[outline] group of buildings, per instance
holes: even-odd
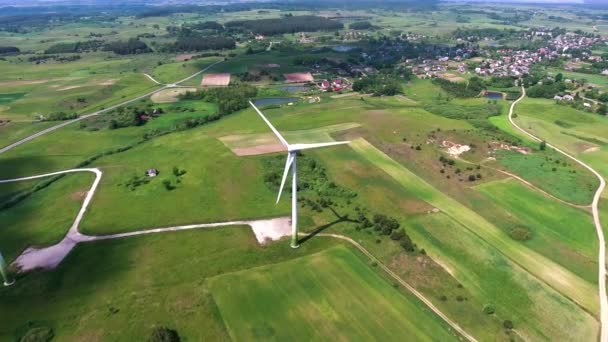
[[[558,58],[566,58],[574,62],[588,61],[587,62],[601,61],[601,57],[589,54],[586,50],[596,44],[606,42],[605,38],[569,32],[552,37],[552,31],[548,30],[538,29],[529,33],[534,37],[540,37],[546,42],[543,47],[534,50],[510,48],[486,49],[467,47],[456,49],[452,56],[438,56],[433,59],[417,60],[419,59],[405,60],[406,64],[412,68],[412,72],[422,78],[441,76],[442,72],[452,69],[462,73],[469,71],[481,76],[512,77],[518,77],[528,74],[532,65],[545,60],[552,60]],[[480,56],[470,59],[466,59],[474,55]]]

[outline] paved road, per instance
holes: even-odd
[[[608,300],[606,290],[606,259],[605,240],[603,231],[600,220],[598,207],[602,192],[605,189],[606,183],[603,177],[589,165],[551,144],[547,143],[549,147],[569,158],[587,169],[597,177],[600,183],[598,188],[595,193],[591,207],[595,226],[599,242],[598,269],[598,281],[600,304],[601,311],[600,316],[601,329],[600,338],[600,342],[608,342]],[[523,129],[514,122],[512,115],[516,104],[526,97],[525,87],[522,87],[522,96],[513,102],[510,108],[508,117],[510,122],[515,128],[534,140],[539,142],[543,140],[537,137]]]
[[[179,81],[173,84],[165,85],[148,93],[125,101],[101,110],[81,116],[75,119],[66,121],[38,132],[11,144],[0,149],[0,154],[4,153],[16,147],[41,136],[76,122],[95,116],[99,115],[125,105],[148,97],[158,92],[168,88],[172,88],[179,84],[184,82],[206,71],[217,64],[222,62],[221,60],[210,65],[194,74]],[[151,79],[157,82],[148,75],[145,75]]]

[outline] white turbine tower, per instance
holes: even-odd
[[[349,144],[349,141],[332,142],[326,143],[302,144],[289,144],[278,131],[255,105],[250,100],[250,104],[270,128],[280,141],[282,145],[286,147],[288,153],[284,171],[276,203],[278,203],[280,199],[290,167],[293,166],[292,171],[292,231],[291,248],[299,248],[298,241],[297,212],[298,205],[297,202],[297,177],[296,156],[298,151],[304,150],[345,144]]]

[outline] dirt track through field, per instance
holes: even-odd
[[[600,304],[600,321],[601,325],[600,338],[600,342],[608,342],[608,300],[606,290],[606,259],[605,240],[603,230],[601,225],[598,207],[601,196],[606,184],[604,178],[595,170],[584,162],[565,152],[553,145],[547,142],[547,146],[551,148],[576,162],[587,169],[597,177],[600,182],[600,184],[595,194],[592,204],[592,212],[595,226],[599,242],[598,269],[598,281]],[[522,96],[512,103],[509,111],[508,118],[512,126],[534,140],[541,143],[542,139],[526,131],[516,124],[513,119],[513,112],[516,104],[525,98],[526,92],[522,85]]]

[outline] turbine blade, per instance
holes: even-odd
[[[278,131],[263,114],[253,103],[254,102],[249,101],[250,104],[265,122],[277,137],[280,141],[285,147],[289,147],[289,145],[285,139],[283,137]]]
[[[338,142],[319,143],[307,144],[297,144],[289,145],[289,150],[292,151],[310,149],[326,147],[339,145],[348,144],[351,142],[349,141],[340,141]]]
[[[295,157],[295,153],[288,153],[288,154],[283,175],[276,203],[278,203],[280,199],[288,174],[290,168],[292,164]]]

